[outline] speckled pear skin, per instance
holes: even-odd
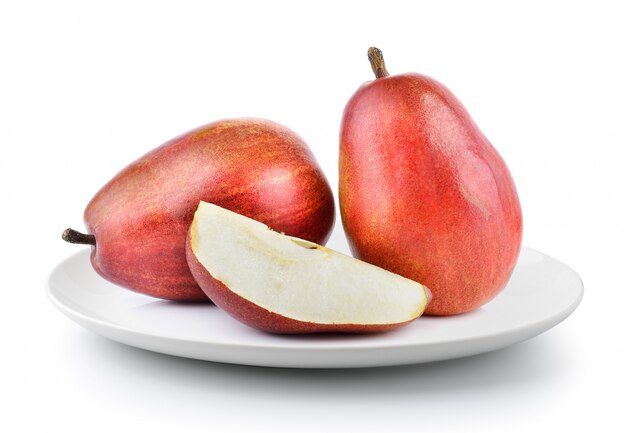
[[[231,119],[208,124],[173,139],[130,164],[109,181],[91,200],[85,210],[84,219],[89,232],[95,235],[96,246],[92,248],[91,261],[94,268],[104,278],[129,289],[159,298],[181,301],[209,301],[197,284],[188,268],[185,252],[185,240],[196,209],[201,200],[213,203],[262,222],[288,234],[322,244],[328,240],[334,223],[334,202],[329,184],[307,145],[298,135],[281,125],[263,119]]]
[[[342,220],[351,250],[356,257],[421,283],[430,288],[433,298],[426,311],[429,315],[452,315],[474,310],[495,297],[505,286],[514,268],[520,251],[522,234],[522,218],[519,200],[512,177],[504,161],[473,121],[459,100],[443,85],[425,75],[411,74],[383,76],[365,84],[354,94],[345,108],[340,135],[339,172],[339,198]]]

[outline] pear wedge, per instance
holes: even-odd
[[[334,332],[365,333],[387,331],[410,323],[423,313],[430,299],[430,293],[425,286],[375,266],[314,243],[280,233],[257,221],[212,204],[201,201],[196,211],[188,234],[186,248],[188,265],[198,284],[214,303],[236,319],[250,326],[267,332],[291,334],[297,333]]]

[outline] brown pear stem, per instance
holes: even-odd
[[[78,244],[83,244],[95,246],[96,242],[95,236],[91,234],[84,234],[70,228],[69,228],[64,231],[62,235],[62,239],[69,243]]]
[[[382,52],[381,50],[375,47],[370,47],[368,50],[368,58],[370,62],[372,69],[375,74],[377,79],[386,77],[390,75],[387,70],[385,64]]]

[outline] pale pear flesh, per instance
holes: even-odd
[[[407,322],[421,316],[428,302],[430,294],[427,288],[416,282],[317,244],[276,232],[259,222],[209,203],[201,202],[196,212],[190,231],[191,248],[196,259],[214,278],[222,283],[232,292],[266,310],[295,320],[323,324],[363,324],[374,325]]]

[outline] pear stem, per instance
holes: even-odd
[[[96,242],[95,236],[91,234],[84,234],[70,228],[69,228],[64,231],[62,235],[62,239],[69,243],[78,244],[83,244],[95,246]]]
[[[370,47],[368,50],[368,58],[370,62],[372,69],[375,74],[377,79],[386,77],[390,75],[387,70],[385,64],[382,52],[381,50],[375,47]]]

